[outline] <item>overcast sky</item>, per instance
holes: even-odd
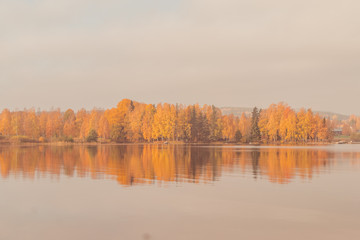
[[[96,107],[107,108],[112,107],[123,98],[130,98],[141,102],[152,103],[166,102],[191,104],[196,103],[220,106],[266,107],[270,104],[283,101],[294,107],[311,107],[315,110],[325,110],[348,114],[360,114],[360,1],[353,0],[173,0],[0,0],[0,109],[9,108],[39,107],[43,109],[54,107],[78,109],[82,107],[89,109]]]

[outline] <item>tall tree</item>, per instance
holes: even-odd
[[[8,109],[4,109],[1,114],[0,117],[0,133],[5,136],[9,136],[11,133],[11,114],[9,110]]]
[[[152,140],[152,132],[154,117],[154,115],[156,111],[155,107],[151,104],[147,104],[149,105],[146,105],[144,113],[142,120],[141,131],[143,135],[143,139],[144,139],[149,142]]]
[[[68,109],[64,114],[63,121],[64,119],[64,125],[63,134],[68,137],[72,138],[77,136],[76,123],[76,117],[74,112],[72,109]]]
[[[259,112],[257,108],[258,107],[254,107],[253,112],[252,110],[251,127],[250,137],[251,141],[255,142],[259,142],[261,137],[260,133],[259,124]]]

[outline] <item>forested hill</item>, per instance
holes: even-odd
[[[244,113],[249,116],[250,116],[251,113],[253,108],[245,107],[221,107],[220,109],[223,115],[227,115],[232,114],[236,116],[240,116]]]
[[[247,107],[222,107],[221,110],[223,115],[226,115],[233,114],[236,116],[241,116],[243,112],[244,113],[249,116],[250,116],[251,113],[253,108]],[[314,111],[315,115],[317,113],[321,116],[326,118],[336,116],[338,120],[342,121],[345,120],[349,119],[349,116],[347,115],[340,114],[331,112],[319,111]],[[300,111],[300,109],[295,109],[296,112]]]

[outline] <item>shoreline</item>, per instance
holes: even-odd
[[[144,142],[134,143],[112,143],[114,142],[106,143],[98,143],[100,142],[92,143],[77,143],[59,142],[37,143],[24,143],[4,142],[0,142],[0,147],[20,147],[43,146],[113,146],[136,145],[163,145],[167,146],[172,145],[188,145],[197,146],[197,145],[220,146],[275,146],[273,147],[280,146],[323,146],[344,144],[347,145],[360,144],[360,142],[346,142],[342,143],[336,142],[327,142],[329,143],[321,142],[297,143],[271,143],[273,144],[265,143],[228,143],[224,142],[200,143],[173,142],[163,143],[165,142],[156,142],[148,143]]]

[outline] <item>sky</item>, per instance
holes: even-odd
[[[190,104],[213,104],[217,106],[252,107],[266,107],[272,103],[285,102],[295,108],[306,107],[315,110],[331,111],[346,114],[360,114],[360,17],[359,12],[360,4],[359,0],[271,0],[83,0],[0,0],[0,108],[20,109],[33,107],[47,110],[54,107],[79,109],[83,107],[88,109],[113,107],[123,98],[154,104],[164,102]]]

